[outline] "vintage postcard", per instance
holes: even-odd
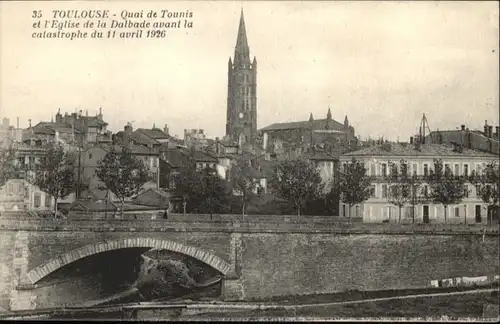
[[[499,321],[499,41],[499,6],[494,1],[0,1],[0,319],[220,321]]]

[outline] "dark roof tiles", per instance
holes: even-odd
[[[445,156],[458,156],[480,157],[478,156],[492,157],[496,155],[490,153],[463,148],[461,152],[455,148],[455,146],[447,144],[424,144],[420,145],[420,149],[416,149],[414,144],[402,143],[392,143],[388,144],[384,144],[370,147],[344,154],[343,156],[349,157],[362,156],[417,156],[432,156],[436,157]]]

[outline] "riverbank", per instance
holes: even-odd
[[[498,290],[494,292],[486,292],[471,294],[394,299],[375,301],[363,301],[351,303],[332,305],[274,309],[263,309],[223,313],[209,312],[192,316],[183,316],[176,319],[180,320],[203,320],[207,321],[220,320],[245,321],[274,320],[341,320],[351,319],[356,320],[364,319],[377,320],[454,320],[487,319],[482,316],[486,305],[498,305]]]
[[[429,318],[438,319],[444,317],[461,319],[481,317],[486,304],[498,308],[498,283],[479,287],[461,287],[417,289],[398,291],[346,292],[345,293],[273,298],[265,302],[232,302],[210,301],[201,302],[185,300],[166,303],[141,303],[101,306],[102,307],[51,309],[17,312],[0,316],[5,319],[109,319],[132,318],[143,320],[173,319],[180,320],[219,320],[236,319],[241,321],[256,320],[263,318],[276,318],[281,319],[292,316],[297,319],[304,318],[317,318],[321,319],[330,318],[407,318]]]

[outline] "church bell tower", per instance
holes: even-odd
[[[226,135],[230,136],[232,140],[240,143],[250,144],[254,146],[257,135],[256,79],[257,75],[257,62],[255,57],[250,62],[250,52],[247,39],[243,10],[242,9],[241,13],[237,38],[234,54],[234,62],[229,57],[228,68],[228,86],[227,109]]]

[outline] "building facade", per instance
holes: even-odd
[[[486,120],[482,130],[471,130],[464,125],[460,125],[460,128],[449,130],[444,130],[431,132],[426,138],[426,142],[439,144],[448,143],[458,145],[470,149],[493,153],[494,154],[500,154],[500,137],[499,126],[495,126],[495,132],[493,132],[493,126],[488,124]]]
[[[498,156],[487,152],[465,149],[459,149],[456,145],[444,144],[428,144],[387,143],[345,154],[340,157],[340,167],[354,158],[363,163],[372,181],[373,195],[366,201],[351,208],[341,200],[339,207],[340,216],[351,216],[362,217],[364,222],[373,222],[377,223],[386,222],[394,223],[399,221],[399,208],[389,202],[388,194],[391,189],[388,177],[391,162],[399,166],[402,160],[409,175],[415,173],[420,180],[425,178],[434,166],[434,159],[441,159],[445,168],[449,168],[455,176],[469,176],[473,170],[481,172],[489,162],[498,160]],[[476,193],[476,188],[470,183],[466,182],[464,190],[467,194],[459,204],[448,207],[446,223],[487,223],[487,206]],[[413,223],[413,212],[416,223],[445,223],[445,207],[441,204],[435,204],[428,200],[415,204],[415,210],[409,202],[401,209],[401,223]],[[428,192],[429,188],[424,180],[418,184],[420,192]]]
[[[242,10],[239,25],[237,40],[234,53],[234,62],[230,58],[228,64],[228,85],[227,108],[226,135],[230,136],[234,142],[245,143],[254,145],[257,137],[257,61],[255,57],[250,62],[250,52],[246,32],[243,12]]]
[[[324,152],[338,156],[343,153],[357,148],[357,141],[354,128],[350,125],[346,115],[343,124],[332,119],[331,109],[329,108],[325,119],[315,119],[311,113],[308,121],[304,121],[283,123],[275,123],[259,130],[259,137],[261,138],[262,148],[274,159],[288,159],[297,157],[305,153],[313,153],[316,148]]]
[[[80,168],[81,172],[79,181],[81,182],[82,186],[86,188],[88,193],[92,193],[93,197],[101,199],[107,197],[111,200],[113,200],[113,195],[103,189],[104,183],[97,177],[96,172],[101,161],[111,147],[107,146],[102,147],[94,146],[79,153],[80,155]],[[159,154],[157,150],[137,145],[131,145],[127,148],[131,149],[131,154],[137,159],[141,160],[150,172],[151,180],[144,184],[143,189],[145,190],[150,188],[157,189],[159,186],[159,181],[160,177],[159,173],[160,169],[159,162]],[[123,148],[119,146],[115,146],[116,151],[119,152]],[[89,197],[79,197],[84,199]]]

